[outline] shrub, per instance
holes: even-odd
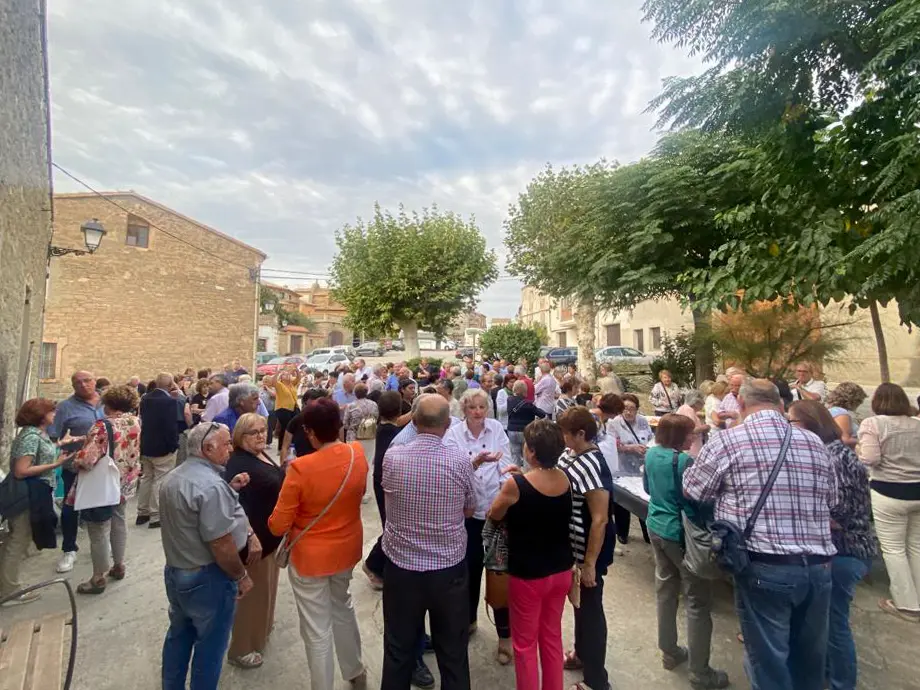
[[[422,358],[414,358],[406,361],[406,366],[414,372],[418,367]],[[428,357],[429,364],[439,368],[444,360],[439,358]]]
[[[479,350],[483,360],[492,361],[503,358],[511,362],[516,362],[522,357],[526,358],[530,363],[537,360],[541,344],[540,334],[531,327],[524,327],[519,324],[511,324],[492,326],[479,337]]]
[[[652,380],[657,382],[659,373],[663,369],[669,370],[675,383],[682,388],[695,387],[696,349],[697,345],[693,335],[682,329],[678,334],[672,337],[666,335],[662,337],[662,354],[652,361],[650,366]]]

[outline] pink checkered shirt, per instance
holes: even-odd
[[[755,525],[748,546],[750,551],[771,554],[833,555],[835,551],[830,532],[830,508],[836,504],[836,481],[832,460],[822,441],[813,433],[794,427],[787,456]],[[689,498],[706,503],[715,503],[715,519],[730,521],[742,531],[778,456],[789,423],[779,411],[765,410],[751,414],[739,425],[720,433],[703,447],[697,459],[683,476],[683,491]]]
[[[455,566],[465,557],[467,539],[464,510],[474,508],[473,467],[465,452],[444,444],[442,438],[429,434],[420,434],[406,445],[390,447],[383,458],[382,487],[385,493],[386,521],[382,544],[384,552],[397,567],[413,571],[433,571]]]

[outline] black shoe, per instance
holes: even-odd
[[[627,545],[629,541],[629,537],[627,536],[617,535],[617,540],[620,544]]]
[[[135,522],[135,525],[138,526],[144,525],[150,521],[150,517],[145,515],[138,515]]]
[[[426,634],[425,636],[424,649],[424,654],[434,653],[434,649],[430,635]]]
[[[411,685],[422,690],[429,690],[435,687],[435,680],[427,666],[424,662],[418,661],[416,667],[411,676]]]
[[[149,529],[158,529],[162,526],[161,525],[160,521],[153,521],[155,522],[150,522],[148,526]]]

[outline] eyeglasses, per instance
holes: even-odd
[[[789,420],[790,424],[793,424],[797,425],[802,424],[802,421],[797,419],[790,418]]]
[[[206,440],[211,433],[215,429],[219,429],[221,425],[217,423],[211,422],[209,427],[202,439],[201,444],[202,449],[204,448]]]
[[[253,435],[257,436],[262,435],[267,435],[267,430],[263,428],[255,430],[248,431],[243,433],[244,436],[249,436]]]

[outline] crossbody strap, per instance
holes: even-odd
[[[757,519],[773,486],[788,451],[791,442],[792,434],[792,427],[790,423],[786,430],[780,450],[771,472],[765,484],[755,505],[751,515],[748,519],[743,534],[743,538],[745,542],[749,539]],[[752,443],[752,449],[754,444],[753,438],[748,429],[748,436]]]
[[[679,509],[683,511],[682,486],[678,464],[680,451],[674,450],[672,461],[672,470],[675,487],[677,494],[677,504]]]
[[[624,418],[622,418],[623,423],[624,422],[634,438],[635,438],[637,445],[643,445],[635,431],[629,422]]]
[[[665,395],[668,402],[668,405],[669,409],[673,409],[673,404],[670,398],[667,387],[665,387],[662,383],[662,389]]]
[[[287,547],[287,550],[292,550],[293,548],[303,535],[310,531],[335,503],[341,494],[349,478],[353,468],[355,456],[354,455],[354,448],[349,444],[348,446],[351,453],[350,462],[348,469],[344,478],[337,491],[333,497],[320,513],[307,525]]]

